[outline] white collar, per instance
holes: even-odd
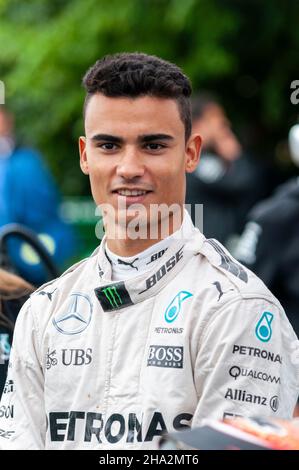
[[[188,213],[185,209],[183,222],[179,230],[178,230],[166,238],[156,243],[142,252],[130,257],[121,257],[112,252],[105,243],[105,252],[107,257],[111,264],[112,270],[112,281],[123,281],[134,277],[150,270],[155,262],[166,252],[171,244],[176,240],[182,240],[183,242],[191,238],[194,232],[194,226]]]

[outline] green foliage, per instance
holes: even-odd
[[[82,77],[89,66],[104,54],[122,51],[140,51],[159,55],[180,65],[191,78],[195,88],[203,87],[216,90],[238,122],[253,120],[267,128],[272,136],[286,125],[287,119],[294,112],[289,103],[289,86],[291,81],[296,79],[299,38],[297,19],[299,15],[299,2],[293,1],[280,2],[272,0],[231,1],[225,0],[29,0],[22,2],[15,0],[0,0],[0,79],[6,84],[6,103],[16,112],[18,128],[23,140],[38,147],[46,157],[63,191],[69,195],[87,193],[87,179],[81,175],[78,164],[77,138],[82,132],[82,107],[84,92],[81,86]]]

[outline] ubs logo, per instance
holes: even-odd
[[[73,365],[78,366],[87,365],[91,363],[92,361],[92,350],[91,348],[87,348],[85,352],[83,349],[63,349],[62,352],[62,363],[66,366]]]

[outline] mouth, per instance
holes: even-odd
[[[124,201],[127,205],[135,203],[142,203],[148,194],[152,193],[154,191],[136,188],[132,189],[125,188],[121,188],[119,189],[113,190],[112,192],[120,201]]]

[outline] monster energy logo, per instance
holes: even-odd
[[[117,291],[117,289],[114,285],[113,287],[109,287],[102,290],[102,291],[106,297],[110,304],[112,308],[119,307],[123,303],[121,298]]]
[[[101,287],[95,289],[95,294],[102,307],[104,311],[111,311],[120,309],[134,304],[133,303],[123,281],[115,284],[110,285]]]

